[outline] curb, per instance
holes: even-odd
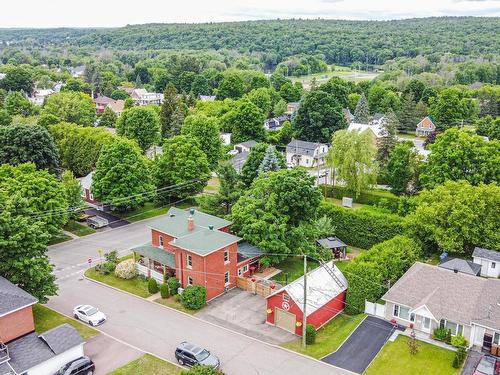
[[[314,361],[330,367],[344,371],[348,373],[360,375],[350,371],[330,364],[309,356],[274,344],[268,343],[264,341],[230,329],[202,319],[194,315],[191,315],[181,311],[162,304],[147,300],[147,299],[104,283],[90,278],[83,274],[84,279],[95,283],[115,290],[116,291],[127,294],[136,298],[166,309],[170,310],[183,315],[187,317],[195,319],[201,322],[226,331],[235,334],[271,347],[273,347],[286,352],[300,356],[306,359]]]

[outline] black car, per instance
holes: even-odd
[[[212,367],[217,369],[220,365],[220,361],[217,357],[213,355],[207,350],[186,342],[182,342],[177,348],[175,352],[175,356],[177,360],[180,365],[185,365],[189,366],[200,365]]]
[[[58,371],[56,375],[93,375],[95,369],[95,365],[89,357],[84,356],[70,362],[65,365]]]

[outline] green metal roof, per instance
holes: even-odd
[[[199,228],[194,230],[185,236],[169,242],[172,245],[195,253],[203,256],[239,241],[241,238],[231,234],[214,229],[214,230]]]
[[[171,207],[166,215],[150,224],[151,228],[167,234],[177,238],[182,237],[202,229],[207,229],[211,226],[217,230],[232,224],[230,221],[192,209],[188,210],[183,210],[175,207]],[[194,231],[188,231],[188,218],[191,216],[194,218]],[[190,213],[190,210],[193,210],[193,214]]]
[[[158,262],[175,270],[175,258],[174,254],[168,252],[162,249],[155,247],[150,243],[145,244],[132,249],[132,251]]]

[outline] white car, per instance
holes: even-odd
[[[100,311],[96,308],[90,305],[79,305],[74,308],[73,312],[74,316],[77,320],[80,320],[89,324],[92,326],[96,326],[103,323],[106,319],[106,315]]]

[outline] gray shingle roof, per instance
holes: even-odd
[[[406,272],[382,298],[382,299],[400,304],[415,309],[425,304],[437,320],[444,318],[462,324],[468,325],[472,322],[482,322],[489,327],[500,330],[500,283],[499,279],[489,279],[451,271],[443,268],[417,262]]]
[[[475,247],[474,251],[473,252],[473,257],[478,257],[498,262],[500,262],[500,252],[498,251],[486,249],[485,248]]]
[[[27,306],[32,305],[39,301],[34,297],[6,279],[0,276],[0,317],[20,308]]]
[[[250,153],[246,151],[244,151],[237,154],[232,158],[229,161],[238,174],[239,173],[240,173],[248,158]]]
[[[14,374],[10,366],[6,363],[2,363],[1,365],[0,363],[0,375],[14,375]]]
[[[247,242],[243,242],[238,245],[238,257],[237,261],[238,263],[248,259],[257,257],[264,254],[265,252],[257,247]]]
[[[66,323],[47,331],[39,337],[44,340],[51,350],[57,355],[62,353],[74,347],[83,343],[84,341],[76,329],[70,325]]]
[[[440,262],[438,266],[452,271],[456,270],[459,272],[464,273],[476,276],[480,275],[481,265],[463,259],[447,257]]]
[[[250,148],[254,147],[259,142],[257,142],[254,140],[249,140],[247,141],[238,143],[237,145],[241,145],[245,147]]]
[[[317,240],[317,243],[322,246],[329,249],[337,248],[341,247],[345,247],[347,246],[343,241],[336,237],[328,237],[321,239]]]

